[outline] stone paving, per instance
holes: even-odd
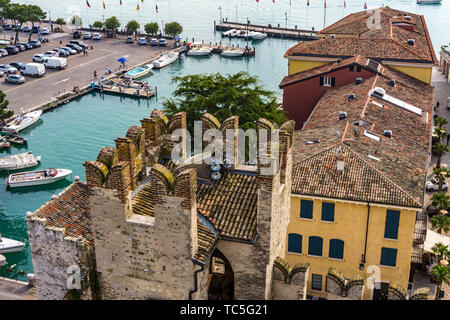
[[[12,280],[10,279],[0,277],[0,300],[37,300],[37,296],[35,288],[30,286],[25,282]]]

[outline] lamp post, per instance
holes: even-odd
[[[218,8],[220,12],[220,23],[222,23],[222,9],[220,5],[219,8]]]

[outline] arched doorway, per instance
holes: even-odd
[[[233,300],[234,296],[234,274],[232,268],[230,264],[224,255],[217,249],[215,249],[212,255],[209,269],[209,273],[208,300]]]

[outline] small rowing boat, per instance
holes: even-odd
[[[9,253],[13,253],[22,251],[25,245],[25,243],[15,240],[7,238],[5,238],[0,235],[0,254]]]
[[[63,179],[70,175],[73,171],[66,169],[56,169],[52,168],[50,169],[35,171],[24,172],[12,174],[6,179],[6,185],[12,188],[15,187],[21,187],[38,185],[42,185],[52,183]]]
[[[23,153],[5,157],[1,158],[0,159],[0,170],[14,170],[32,167],[38,165],[41,159],[41,155],[36,157],[31,153],[33,152],[25,152],[27,153]]]
[[[132,70],[128,72],[124,75],[125,78],[132,79],[136,79],[144,76],[148,74],[153,68],[153,64],[149,64],[147,65],[143,65]]]
[[[27,140],[24,138],[14,134],[7,134],[5,137],[7,141],[14,144],[23,145],[27,144]]]
[[[38,121],[42,113],[42,109],[37,111],[32,112],[22,115],[18,115],[20,116],[16,117],[12,124],[7,125],[2,128],[2,131],[6,133],[16,133],[27,128],[32,125]]]

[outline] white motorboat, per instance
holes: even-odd
[[[153,64],[146,64],[148,65],[143,65],[131,70],[124,75],[125,78],[132,79],[136,79],[144,76],[148,74],[153,68]]]
[[[73,171],[66,169],[56,169],[52,168],[50,169],[17,173],[11,174],[6,180],[6,185],[11,188],[16,187],[21,187],[39,185],[49,184],[63,179],[70,175]]]
[[[0,170],[14,170],[31,167],[38,165],[41,159],[41,155],[36,157],[31,153],[33,152],[25,152],[27,153],[23,153],[10,156],[6,157],[0,158]]]
[[[203,56],[208,55],[212,52],[212,48],[206,47],[197,47],[199,48],[194,48],[188,51],[187,54],[187,55],[192,56]]]
[[[226,57],[239,57],[243,55],[243,51],[239,50],[235,50],[229,49],[221,52],[221,56]]]
[[[224,36],[232,37],[237,36],[235,35],[241,31],[234,29],[230,29],[230,30],[224,32],[223,31],[222,36]]]
[[[1,237],[1,234],[0,237],[0,254],[9,253],[13,253],[22,251],[25,245],[25,243],[15,240],[7,238]]]
[[[248,34],[248,37],[254,40],[261,40],[267,38],[267,34],[265,33],[258,32],[254,31],[250,31]]]
[[[439,4],[443,1],[441,0],[417,0],[417,4]]]
[[[13,123],[6,126],[2,128],[2,131],[8,133],[16,133],[32,125],[38,121],[42,113],[42,109],[37,111],[31,112],[26,114],[17,116]]]
[[[161,57],[153,62],[153,67],[156,68],[162,68],[172,63],[176,60],[178,59],[179,53],[177,52],[170,52],[166,54],[165,54]]]

